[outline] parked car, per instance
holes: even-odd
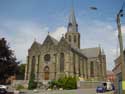
[[[0,94],[7,94],[7,93],[6,89],[2,88],[0,88]]]
[[[112,90],[115,91],[115,87],[114,84],[110,84],[112,85]]]
[[[8,87],[4,85],[0,85],[0,89],[7,89]]]
[[[98,93],[102,93],[106,92],[106,87],[103,85],[99,85],[98,87],[97,85],[96,92]]]
[[[109,80],[105,83],[107,83],[107,91],[111,91],[113,87],[112,88],[112,84]]]
[[[114,84],[107,82],[109,83],[106,82],[101,83],[98,87],[97,85],[96,92],[98,93],[102,93],[108,91],[115,91],[115,87]]]

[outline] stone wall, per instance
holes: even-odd
[[[77,82],[78,88],[83,89],[91,88],[95,88],[102,83],[98,82],[100,81],[79,81]]]

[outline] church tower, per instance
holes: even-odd
[[[78,25],[76,21],[74,10],[73,6],[70,11],[69,21],[67,29],[67,33],[65,34],[65,38],[72,46],[76,48],[80,48],[80,33],[78,31]]]

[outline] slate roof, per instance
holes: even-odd
[[[98,47],[92,48],[88,48],[82,49],[76,48],[71,45],[70,45],[72,50],[81,55],[87,58],[89,58],[98,57],[100,53],[100,50],[102,50]],[[58,45],[59,42],[54,38],[52,36],[48,35],[45,40],[44,43],[47,39],[50,40],[56,45]],[[33,42],[39,47],[42,45],[40,43],[36,42]],[[65,38],[60,39],[63,40],[61,39],[65,40]],[[66,42],[69,44],[67,41]]]
[[[75,51],[86,58],[88,57],[83,53],[81,51],[79,48],[75,48],[72,46],[71,45],[71,49]]]
[[[114,72],[109,70],[105,71],[108,73],[105,74],[110,75],[114,75]]]
[[[100,50],[102,50],[98,47],[94,47],[96,48],[90,48],[80,49],[80,50],[83,54],[89,58],[98,57],[100,53]]]

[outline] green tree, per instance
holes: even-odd
[[[26,64],[21,64],[19,65],[18,66],[18,70],[17,79],[22,80],[24,79],[25,73],[25,68]]]
[[[0,83],[5,83],[6,79],[11,76],[17,73],[18,68],[17,67],[19,63],[18,61],[17,63],[17,60],[13,52],[10,48],[8,44],[7,45],[7,41],[3,38],[1,39],[0,40]]]

